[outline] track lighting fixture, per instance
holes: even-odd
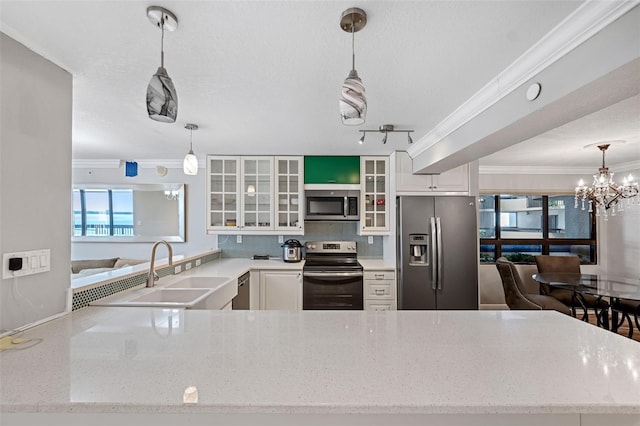
[[[380,125],[377,130],[358,130],[363,133],[363,134],[359,141],[359,145],[364,143],[365,136],[367,132],[372,132],[385,133],[381,142],[384,144],[386,144],[388,137],[388,133],[407,133],[407,139],[409,144],[413,144],[413,140],[410,134],[415,131],[411,129],[405,129],[401,130],[399,129],[395,129],[395,126],[390,124]]]

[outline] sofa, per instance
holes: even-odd
[[[72,278],[76,278],[96,274],[103,272],[110,271],[129,266],[131,266],[147,262],[146,260],[132,259],[115,257],[116,258],[79,260],[71,260],[71,270]]]

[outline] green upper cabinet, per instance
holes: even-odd
[[[360,156],[304,156],[304,184],[360,184]]]

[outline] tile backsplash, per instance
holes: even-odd
[[[305,222],[305,235],[284,235],[284,240],[295,239],[304,244],[307,241],[356,241],[358,256],[364,258],[383,258],[382,236],[373,236],[373,244],[367,244],[368,236],[357,236],[357,227],[359,222],[323,222]],[[222,258],[249,258],[255,254],[282,257],[282,248],[277,235],[242,235],[242,243],[238,244],[235,235],[219,235],[218,240],[218,248],[222,250]]]

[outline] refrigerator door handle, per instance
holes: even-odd
[[[437,244],[437,240],[436,233],[437,235],[436,224],[436,219],[433,217],[430,218],[431,232],[431,273],[432,275],[431,286],[433,290],[436,290],[436,285],[438,280],[436,264],[437,264],[437,256],[438,254],[436,248]]]
[[[437,269],[438,281],[437,286],[438,290],[442,290],[442,260],[442,231],[440,217],[436,217],[437,241]]]

